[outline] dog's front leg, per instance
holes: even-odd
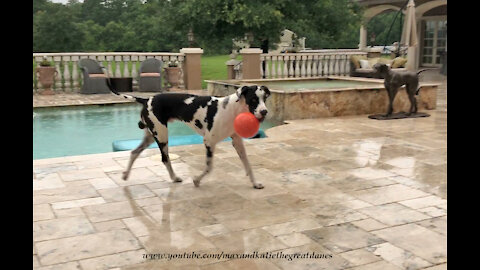
[[[398,90],[399,89],[395,86],[389,86],[387,89],[387,90],[389,101],[387,112],[386,116],[391,116],[393,112],[393,103]]]
[[[211,171],[212,167],[213,159],[213,155],[215,147],[215,145],[214,144],[210,144],[206,142],[205,141],[206,153],[206,167],[204,171],[200,175],[195,177],[193,181],[194,185],[197,187],[199,187],[201,179]]]
[[[245,148],[242,139],[239,135],[235,134],[231,136],[232,140],[232,144],[233,146],[236,150],[244,166],[247,176],[249,176],[254,188],[259,189],[261,189],[265,187],[260,183],[256,181],[253,175],[253,173],[248,160]]]
[[[155,139],[159,148],[161,152],[162,158],[162,162],[165,166],[166,167],[170,177],[173,182],[182,182],[182,179],[179,177],[177,177],[173,170],[170,160],[168,150],[168,141],[166,142],[159,141],[155,136]]]

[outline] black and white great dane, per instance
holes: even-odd
[[[206,167],[201,174],[193,178],[194,185],[198,187],[202,178],[211,171],[213,155],[215,151],[215,145],[226,138],[231,137],[233,146],[236,150],[252,183],[254,188],[263,189],[263,185],[255,180],[250,166],[242,139],[234,130],[234,120],[238,114],[245,112],[251,112],[259,121],[263,121],[268,112],[265,102],[270,94],[269,88],[262,86],[244,86],[237,89],[236,93],[225,97],[219,98],[211,96],[202,96],[180,93],[163,93],[147,98],[141,98],[119,93],[113,88],[108,78],[107,84],[113,93],[126,99],[133,100],[143,105],[140,115],[139,128],[144,129],[145,133],[142,143],[135,149],[131,153],[128,165],[123,174],[123,179],[127,180],[134,162],[141,152],[155,141],[161,152],[162,160],[168,171],[172,181],[177,182],[183,181],[173,171],[168,152],[168,122],[179,120],[184,122],[199,134],[203,136],[206,149]]]

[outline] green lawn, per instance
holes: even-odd
[[[223,80],[227,79],[227,67],[225,63],[230,59],[229,55],[219,55],[215,56],[202,56],[201,61],[202,85],[202,89],[207,89],[207,83],[203,80]],[[237,57],[237,60],[240,60],[240,57]]]

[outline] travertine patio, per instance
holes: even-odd
[[[247,151],[256,176],[266,187],[261,190],[253,189],[232,146],[227,142],[218,145],[214,160],[214,170],[196,189],[191,180],[205,165],[205,151],[202,145],[170,147],[174,170],[186,180],[182,183],[171,183],[156,149],[147,149],[136,162],[129,181],[120,180],[121,173],[128,160],[129,152],[121,152],[39,160],[34,160],[33,191],[33,207],[34,230],[33,239],[33,261],[35,269],[187,269],[379,269],[446,269],[447,177],[446,171],[447,133],[446,86],[445,80],[438,94],[437,110],[428,112],[432,117],[385,121],[371,120],[366,115],[293,121],[266,131],[269,138],[246,141]],[[285,254],[303,253],[330,254],[330,258],[289,260],[285,258],[249,259],[154,259],[144,258],[144,254],[226,254],[251,254],[256,251],[260,254],[281,252]]]

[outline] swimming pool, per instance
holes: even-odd
[[[137,124],[140,116],[141,104],[128,103],[128,104],[75,106],[65,107],[41,108],[34,108],[33,129],[33,158],[38,159],[78,155],[112,152],[112,142],[120,140],[142,139],[144,134],[143,130],[139,129]],[[190,127],[179,121],[169,123],[169,136],[184,136],[197,134]],[[276,122],[263,121],[260,128],[264,130],[280,124]]]

